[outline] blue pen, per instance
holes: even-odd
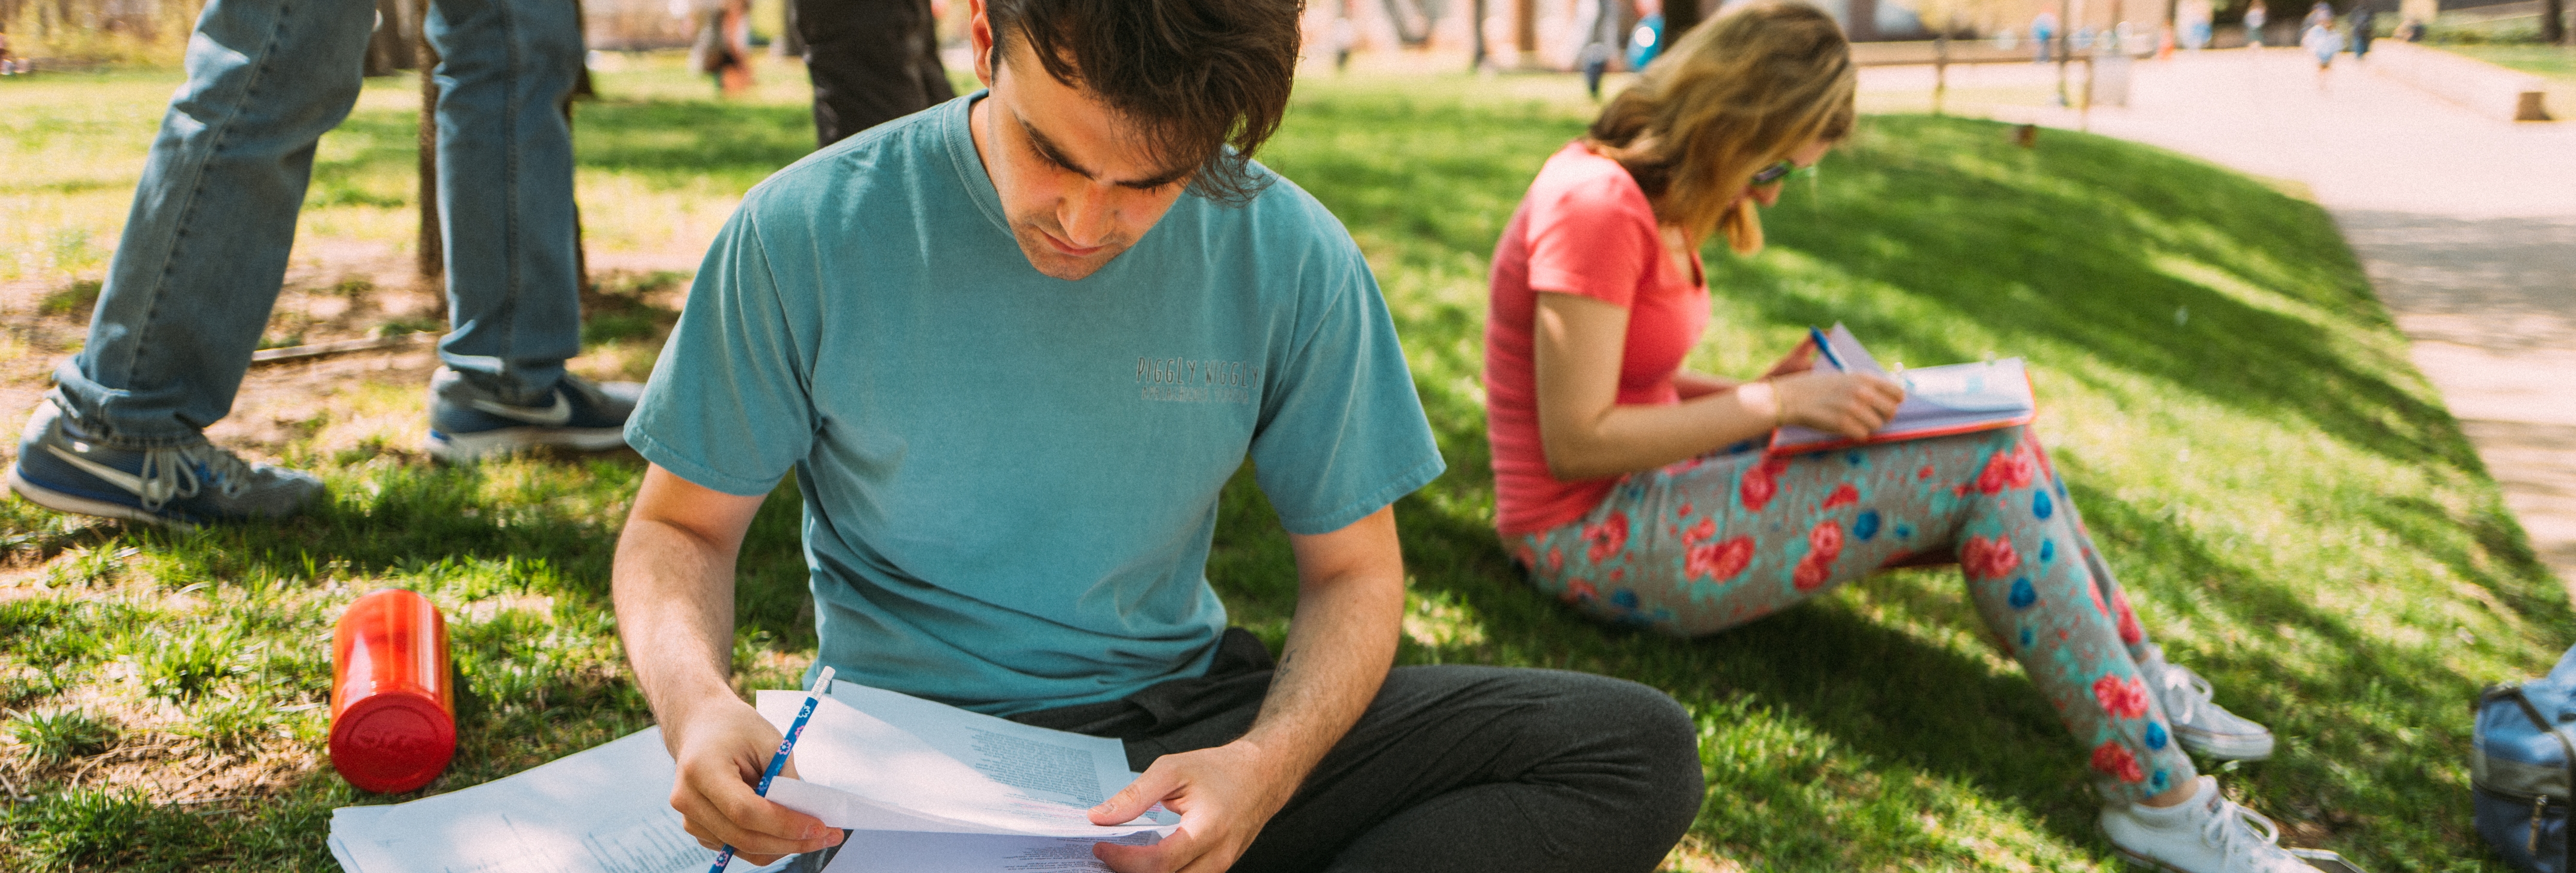
[[[756,794],[765,797],[773,781],[781,772],[793,748],[819,702],[819,696],[829,688],[835,673],[834,667],[825,666],[810,689],[798,714],[787,731],[776,753],[756,786]],[[734,854],[734,848],[729,843],[720,850],[708,873],[723,873]]]
[[[1826,334],[1811,325],[1810,330],[1811,340],[1815,346],[1832,366],[1838,371],[1848,371],[1848,367],[1833,350]]]

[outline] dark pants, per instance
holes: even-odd
[[[927,0],[793,0],[795,25],[805,44],[804,56],[814,92],[814,116],[820,145],[826,146],[876,125],[941,103],[956,96],[937,55],[935,25]]]
[[[1574,672],[1465,666],[1396,667],[1358,723],[1329,753],[1234,865],[1234,871],[1402,871],[1406,873],[1544,871],[1653,871],[1695,817],[1705,791],[1693,723],[1685,711],[1660,691],[1628,681]],[[1159,756],[1223,745],[1250,729],[1274,674],[1269,654],[1250,633],[1229,629],[1207,677],[1162,683],[1121,701],[1021,714],[1016,722],[1124,740],[1131,769],[1142,772]]]

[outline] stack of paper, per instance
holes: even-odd
[[[1086,812],[1132,780],[1120,741],[1038,728],[847,682],[837,682],[818,705],[792,757],[802,780],[780,778],[768,796],[782,805],[816,816],[831,826],[864,830],[1109,838],[1143,833],[1168,834],[1178,818],[1158,809],[1126,825],[1107,827],[1090,824]],[[791,691],[761,691],[756,699],[759,711],[784,730],[802,704],[804,694]]]
[[[1119,741],[1041,729],[850,683],[838,683],[818,705],[791,758],[801,779],[779,778],[770,789],[771,800],[854,831],[826,869],[974,873],[1041,870],[1106,871],[1090,855],[1094,842],[1150,843],[1176,828],[1178,817],[1158,807],[1133,822],[1111,828],[1089,824],[1086,811],[1133,780]],[[330,847],[348,873],[693,873],[705,870],[714,856],[683,831],[681,817],[668,806],[675,768],[654,728],[501,780],[400,805],[336,809]],[[762,691],[757,708],[783,730],[802,704],[802,692]],[[737,859],[728,871],[777,870],[794,862],[790,858],[764,869]]]
[[[397,805],[347,807],[334,810],[329,847],[347,873],[695,873],[706,871],[715,855],[684,832],[681,818],[668,804],[676,769],[655,727],[494,782]],[[765,868],[736,859],[727,871],[773,870],[787,862]]]
[[[1907,395],[1886,424],[1862,441],[1794,424],[1776,430],[1769,450],[1776,453],[1806,452],[1854,445],[1919,439],[1982,431],[2029,423],[2035,416],[2035,401],[2023,359],[2017,358],[1912,369],[1892,374],[1885,370],[1845,326],[1837,322],[1826,338],[1848,371],[1880,375],[1900,383]],[[1819,360],[1818,369],[1827,369],[1826,362]]]

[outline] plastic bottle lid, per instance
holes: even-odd
[[[433,700],[414,693],[390,693],[371,695],[353,703],[334,724],[329,740],[329,754],[334,767],[354,786],[373,793],[401,793],[418,789],[437,777],[452,759],[456,738],[452,717]]]

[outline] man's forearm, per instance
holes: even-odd
[[[734,554],[673,524],[639,517],[631,519],[619,543],[612,576],[612,591],[622,641],[638,684],[660,723],[677,724],[689,706],[714,695],[732,696],[728,680],[733,617]]]
[[[1405,598],[1401,562],[1390,514],[1361,523],[1383,525],[1383,554],[1379,560],[1362,561],[1304,581],[1280,663],[1258,718],[1243,740],[1260,749],[1295,786],[1360,717],[1375,696],[1393,661]]]

